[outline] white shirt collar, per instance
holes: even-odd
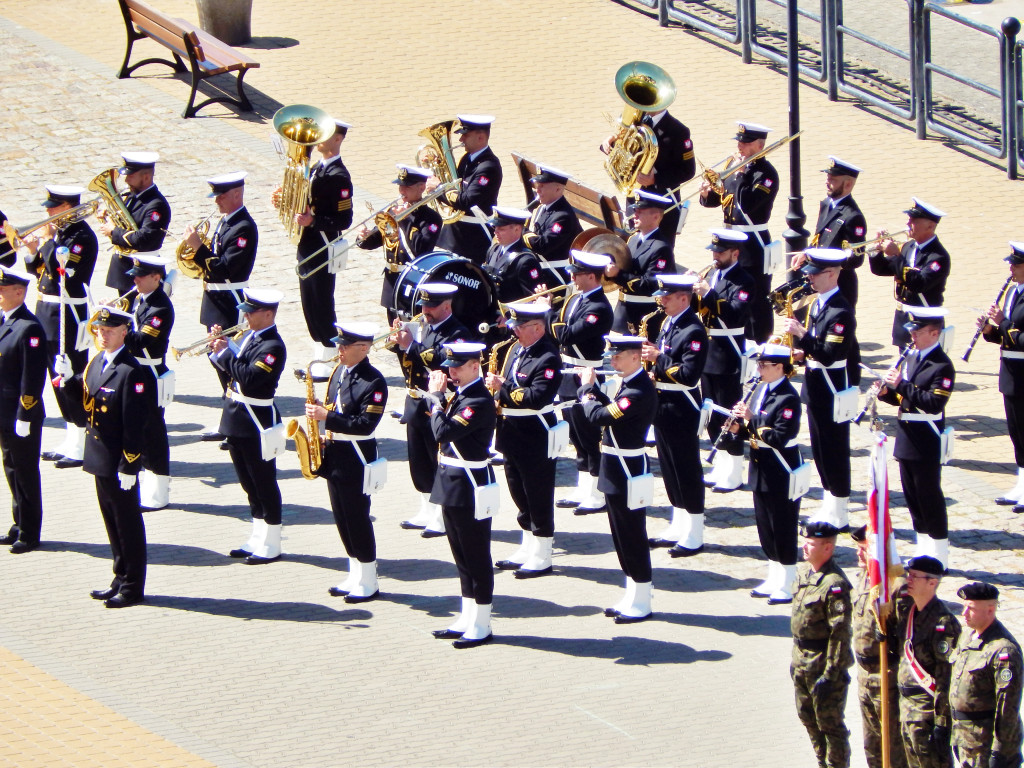
[[[941,345],[937,342],[932,345],[922,350],[919,350],[917,355],[919,360],[923,359],[931,353],[935,349]]]
[[[639,374],[645,372],[643,367],[641,366],[638,370],[627,376],[621,378],[621,383],[624,384],[636,377]]]
[[[104,351],[104,366],[109,365],[113,360],[120,352],[124,347],[124,345],[113,351]]]
[[[817,301],[819,308],[824,306],[830,298],[838,292],[838,286],[837,286],[827,292],[822,294],[818,294]]]
[[[475,152],[469,155],[469,161],[473,161],[483,152],[489,147],[486,146]]]
[[[477,378],[463,386],[457,387],[457,392],[460,394],[466,389],[470,387],[477,382],[482,380],[482,377],[477,376]]]

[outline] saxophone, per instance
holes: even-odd
[[[503,365],[499,365],[499,350],[516,342],[517,338],[514,335],[509,338],[493,345],[489,353],[487,373],[498,375]],[[492,390],[497,403],[500,390]],[[497,412],[501,414],[501,406],[497,404]]]
[[[317,477],[317,472],[322,462],[322,452],[323,448],[318,420],[307,417],[305,431],[297,419],[290,419],[286,428],[286,434],[295,441],[302,474],[307,479],[313,480]],[[313,378],[311,372],[312,361],[307,368],[305,377],[307,404],[316,404]]]
[[[637,335],[653,343],[654,339],[649,336],[648,331],[648,326],[650,321],[660,314],[664,317],[665,311],[663,307],[659,306],[656,310],[642,317]],[[644,370],[649,372],[654,364],[649,361],[643,361]]]

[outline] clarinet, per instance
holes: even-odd
[[[854,424],[859,424],[875,402],[884,384],[883,380],[880,378],[874,382],[866,394],[865,404],[862,410],[853,421]],[[914,348],[913,343],[910,343],[902,350],[900,355],[892,367],[899,368],[909,354]]]
[[[983,314],[980,319],[981,322],[962,357],[963,362],[968,362],[971,355],[984,330],[989,323],[987,314]],[[1013,279],[1011,275],[1005,281],[997,296],[996,301],[997,304],[1001,303]]]
[[[733,424],[737,421],[736,417],[730,415],[722,425],[720,432],[713,445],[707,459],[709,463],[713,462],[723,438],[729,431]],[[748,405],[752,396],[756,390],[757,386],[760,382],[760,374],[755,374],[747,383],[741,399],[742,405]]]

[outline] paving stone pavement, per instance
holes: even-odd
[[[285,560],[264,568],[245,568],[224,555],[246,535],[244,499],[224,454],[197,436],[219,418],[215,376],[203,360],[178,363],[180,395],[168,413],[174,478],[170,508],[146,515],[151,561],[147,605],[127,611],[105,611],[85,594],[109,578],[109,553],[89,477],[76,471],[44,470],[45,546],[28,557],[0,556],[0,577],[7,586],[0,647],[127,719],[217,766],[435,765],[814,765],[807,739],[795,716],[788,679],[788,611],[746,597],[763,573],[749,493],[709,496],[707,552],[689,563],[654,554],[657,621],[621,629],[599,614],[619,596],[620,576],[604,518],[558,514],[555,576],[527,583],[497,575],[494,645],[461,655],[429,636],[458,610],[455,570],[445,540],[425,540],[396,526],[417,503],[406,476],[404,432],[391,418],[381,428],[392,481],[374,501],[384,600],[351,609],[325,594],[345,566],[322,483],[303,480],[293,455],[278,462],[285,501]],[[123,28],[115,1],[0,0],[0,96],[2,209],[19,226],[43,217],[40,191],[45,181],[85,182],[131,147],[161,151],[156,181],[172,203],[174,236],[210,211],[203,178],[237,168],[248,169],[248,204],[261,227],[261,247],[253,282],[289,291],[279,319],[294,364],[304,363],[308,345],[294,288],[293,251],[280,232],[267,200],[281,173],[266,120],[280,104],[303,102],[322,106],[355,124],[342,152],[356,182],[357,211],[392,198],[393,162],[410,162],[422,127],[460,111],[496,113],[493,145],[504,160],[513,149],[571,170],[582,181],[607,190],[596,146],[620,108],[611,80],[616,67],[633,57],[656,61],[673,73],[681,90],[675,110],[692,128],[699,158],[709,164],[730,153],[734,119],[786,125],[785,80],[765,66],[743,66],[733,54],[604,0],[499,0],[455,9],[439,0],[338,5],[325,0],[255,3],[252,53],[264,66],[246,79],[257,91],[257,115],[239,117],[215,106],[197,120],[180,120],[188,86],[160,73],[118,82],[112,75],[122,56]],[[803,89],[805,206],[814,212],[825,156],[834,153],[866,167],[856,191],[872,227],[899,228],[911,194],[951,212],[939,232],[955,258],[948,303],[964,345],[976,314],[1003,280],[1006,239],[1018,239],[1022,188],[938,141],[917,142],[910,131]],[[953,572],[940,593],[950,599],[963,578],[987,577],[1001,586],[1008,625],[1024,636],[1020,521],[989,500],[1010,483],[1011,460],[995,381],[996,355],[986,344],[961,369],[949,410],[959,431],[958,456],[943,474],[951,514]],[[864,274],[860,320],[866,362],[881,369],[890,360],[891,284]],[[380,254],[353,254],[336,298],[341,318],[384,320],[377,303]],[[713,211],[694,210],[676,249],[680,262],[695,268],[706,264],[706,230],[720,221]],[[199,285],[186,280],[176,294],[175,346],[198,338]],[[518,541],[510,501],[495,523],[494,555],[504,556]],[[301,413],[304,387],[286,378],[278,401],[287,416]],[[385,352],[373,358],[390,378],[392,405],[401,401],[399,369]],[[856,430],[856,475],[863,490],[868,434]],[[194,6],[184,0],[160,0],[161,10],[194,19]],[[901,540],[909,539],[909,520],[894,488],[895,520]],[[508,163],[502,202],[523,204]],[[655,531],[669,514],[663,493],[648,516]],[[58,419],[49,418],[43,446],[59,441]],[[0,765],[26,762],[0,744]],[[848,721],[858,745],[859,721],[851,698]],[[779,199],[772,224],[784,227],[785,200]],[[101,296],[106,264],[102,259],[93,286]],[[573,473],[564,461],[559,483],[569,485]],[[473,69],[459,69],[459,56],[472,56]],[[852,567],[852,549],[842,546],[842,563]],[[785,156],[775,161],[788,185]],[[815,508],[816,487],[804,507]]]

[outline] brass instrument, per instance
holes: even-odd
[[[645,61],[632,61],[620,67],[615,76],[615,87],[625,103],[620,121],[620,127],[604,165],[606,171],[619,191],[629,197],[639,185],[637,176],[651,172],[658,154],[658,141],[651,127],[641,124],[644,114],[664,110],[675,100],[676,88],[672,78],[662,68]]]
[[[524,297],[514,303],[530,303],[543,296],[574,287],[573,283],[566,283],[568,284],[560,285],[537,292]],[[503,313],[507,310],[508,304],[498,301],[499,310]],[[482,329],[484,324],[480,324]]]
[[[739,159],[736,164],[730,166],[720,173],[710,168],[705,169],[702,176],[716,193],[720,195],[724,194],[724,181],[742,170],[750,164],[766,156],[777,149],[787,144],[800,136],[803,131],[799,131],[795,133],[782,138],[745,159]],[[700,189],[679,201],[680,205],[684,202],[700,194]],[[724,208],[730,201],[723,199],[722,204]]]
[[[195,262],[195,252],[183,238],[178,244],[175,251],[176,263],[181,273],[192,279],[202,279],[206,275],[203,267]],[[212,218],[220,212],[215,211],[197,223],[194,229],[201,241],[207,248],[211,247],[210,227]]]
[[[654,340],[648,336],[648,326],[651,320],[660,314],[663,323],[666,315],[664,308],[660,305],[653,311],[643,316],[640,323],[637,335],[652,343]],[[645,371],[650,371],[653,365],[652,361],[644,361],[642,364]]]
[[[978,327],[973,337],[961,359],[965,362],[968,362],[974,348],[985,329],[991,322],[988,317],[987,312],[979,318]],[[1008,276],[1000,290],[994,303],[1000,306],[1013,280],[1013,276]]]
[[[302,474],[304,478],[311,480],[317,477],[317,471],[322,463],[323,441],[320,435],[320,429],[318,420],[307,417],[305,431],[296,418],[290,419],[286,427],[286,435],[295,441]],[[317,403],[311,369],[313,361],[307,367],[304,379],[306,386],[306,405],[313,405]]]
[[[876,245],[890,239],[899,244],[908,241],[910,237],[909,233],[905,230],[896,232],[883,231],[881,235],[873,239],[855,243],[851,243],[844,241],[841,245],[843,250],[853,251],[864,250],[871,246]]]
[[[417,152],[415,160],[418,166],[429,169],[442,185],[458,184],[459,180],[457,165],[453,155],[451,135],[459,121],[449,120],[436,123],[425,128],[417,134],[427,139],[429,144],[423,145]],[[451,224],[458,221],[464,216],[464,212],[450,206],[445,199],[438,197],[431,201],[431,205],[442,217],[445,224]]]
[[[17,229],[9,222],[5,222],[3,231],[11,247],[15,249],[20,248],[24,243],[24,239],[31,233],[50,225],[59,230],[85,219],[97,212],[102,201],[102,198],[95,198],[71,209],[26,226]]]
[[[620,269],[628,269],[632,258],[628,245],[620,236],[611,230],[600,227],[593,227],[582,232],[576,237],[571,245],[571,249],[592,253],[608,255]],[[606,276],[602,276],[603,290],[608,293],[619,289],[619,285]]]
[[[184,347],[171,347],[171,351],[176,361],[184,357],[193,357],[205,354],[209,351],[213,341],[224,338],[231,337],[238,339],[248,330],[248,325],[244,322],[223,330],[217,334],[212,334],[205,337]]]
[[[518,342],[518,340],[514,335],[509,338],[495,344],[491,348],[488,356],[487,373],[498,375],[503,365],[499,365],[498,354],[500,349]],[[496,405],[500,388],[491,390],[495,397]],[[501,406],[497,404],[497,413],[501,413]],[[507,361],[507,353],[505,359]]]
[[[795,319],[795,314],[794,302],[799,298],[814,293],[809,284],[804,280],[794,280],[772,291],[769,298],[776,313],[787,319]],[[792,333],[787,332],[783,334],[774,336],[768,342],[789,347],[791,362],[793,357],[794,341]]]
[[[305,212],[310,202],[310,158],[313,146],[332,136],[336,129],[336,122],[323,110],[305,104],[296,104],[280,108],[275,114],[273,120],[273,128],[284,141],[283,153],[286,165],[279,198],[275,202],[282,223],[289,238],[296,244],[301,237],[304,227],[297,224],[295,217]]]
[[[110,168],[97,175],[88,185],[89,190],[97,193],[102,199],[105,208],[98,213],[103,220],[109,219],[116,228],[120,228],[128,232],[138,231],[138,227],[124,203],[123,193],[117,189],[116,180],[119,174],[117,168]],[[126,255],[132,253],[134,249],[114,245],[114,250],[121,255]]]

